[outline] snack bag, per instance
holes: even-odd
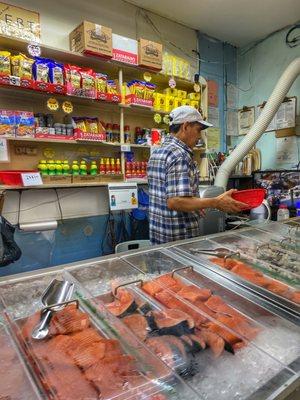
[[[50,60],[44,58],[40,58],[36,57],[35,62],[33,65],[33,75],[35,80],[41,82],[45,82],[46,84],[49,80],[49,66]]]
[[[66,64],[64,67],[65,75],[66,79],[66,83],[70,85],[71,88],[76,89],[80,89],[81,87],[81,80],[80,67],[76,66],[73,66],[69,64]]]
[[[87,118],[86,121],[87,131],[90,133],[94,134],[98,134],[98,122],[97,118]]]
[[[107,75],[105,74],[99,73],[95,73],[96,84],[96,88],[97,92],[104,93],[106,93],[107,89]]]
[[[11,57],[12,75],[17,76],[21,78],[28,79],[32,79],[32,75],[33,65],[35,61],[34,60],[29,58],[22,54],[18,54],[20,55],[13,56]]]
[[[22,111],[17,111],[15,115],[16,115],[16,135],[19,136],[34,136],[35,130],[35,122],[34,115],[32,112]]]
[[[54,84],[58,84],[63,85],[64,83],[64,73],[63,64],[61,64],[51,60],[50,59],[48,64],[49,68],[49,78],[50,82]]]
[[[156,85],[149,82],[145,82],[145,86],[144,95],[145,100],[149,100],[153,101],[154,99],[154,95],[156,87]]]
[[[107,83],[107,93],[112,94],[118,95],[118,90],[116,82],[113,80],[108,80]]]
[[[91,69],[86,68],[81,68],[80,70],[81,80],[82,96],[91,98],[95,98],[96,96],[96,87],[95,74],[93,70]]]
[[[75,118],[77,117],[73,118],[74,121],[77,129],[81,130],[81,131],[86,133],[87,132],[88,132],[86,124],[84,119],[82,118]]]
[[[0,75],[10,75],[11,73],[11,53],[7,51],[0,51]]]
[[[0,135],[3,136],[3,135],[8,136],[14,136],[15,134],[15,115],[13,111],[0,109]]]

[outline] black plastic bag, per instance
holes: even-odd
[[[21,257],[22,253],[20,249],[14,240],[14,235],[15,229],[4,217],[0,217],[1,230],[0,241],[0,267],[6,266],[16,261]]]

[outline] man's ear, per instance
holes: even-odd
[[[184,131],[185,133],[189,125],[189,122],[184,122],[182,126],[183,133]]]

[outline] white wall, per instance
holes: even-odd
[[[192,50],[197,49],[197,37],[195,31],[176,23],[148,12],[147,13],[161,34],[157,34],[141,14],[136,7],[119,0],[60,0],[42,1],[26,0],[18,1],[11,0],[7,2],[40,12],[41,23],[42,43],[58,48],[69,49],[68,35],[77,25],[86,20],[111,27],[114,33],[134,38],[142,37],[163,42],[165,49],[171,51],[175,54],[185,58],[185,55],[166,42],[175,43],[179,48],[184,48],[186,53],[193,55]],[[59,191],[64,218],[72,218],[76,217],[106,214],[108,209],[106,188],[85,188],[83,189],[64,189]],[[21,213],[21,222],[26,222],[56,219],[60,218],[55,192],[50,190],[25,191],[22,196]],[[14,223],[18,220],[19,197],[18,193],[8,193],[3,212],[6,218]],[[197,63],[189,58],[190,62],[196,67]]]

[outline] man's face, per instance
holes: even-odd
[[[204,128],[200,123],[196,122],[197,123],[184,123],[183,125],[183,129],[185,140],[184,140],[187,145],[191,148],[195,147],[195,146],[201,138],[202,136],[201,132]]]

